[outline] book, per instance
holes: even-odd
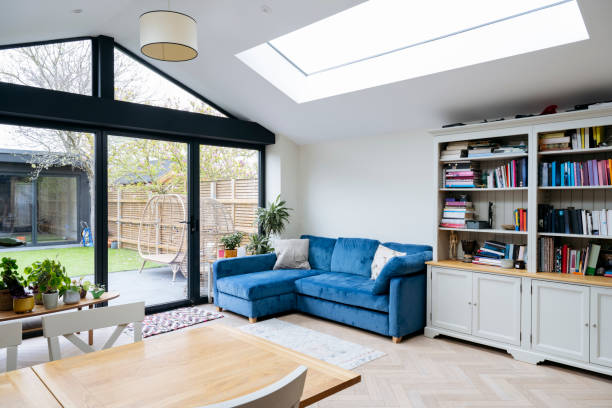
[[[585,275],[595,275],[595,271],[596,269],[599,256],[599,253],[601,249],[601,246],[597,244],[592,244],[591,247],[591,251],[589,255],[587,267]]]

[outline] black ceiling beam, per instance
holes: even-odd
[[[275,143],[275,135],[257,123],[183,111],[94,97],[13,84],[0,83],[0,115],[33,119],[40,121],[62,122],[85,128],[104,128],[110,130],[193,137],[251,144],[266,145]]]

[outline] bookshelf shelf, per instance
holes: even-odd
[[[455,228],[439,227],[439,230],[444,231],[451,231],[466,232],[481,233],[496,234],[519,235],[528,235],[528,231],[520,231],[500,229],[477,229],[459,228]]]
[[[439,191],[444,192],[459,192],[463,191],[476,192],[485,192],[508,191],[527,191],[529,187],[515,187],[513,188],[440,188]]]
[[[529,154],[525,153],[518,153],[516,154],[492,154],[491,156],[477,157],[468,157],[456,159],[440,159],[439,161],[442,163],[467,162],[474,161],[492,161],[512,159],[519,158],[527,158]]]
[[[567,155],[582,154],[586,154],[606,152],[612,152],[612,147],[600,147],[598,148],[582,149],[566,150],[544,151],[538,153],[539,156],[558,156]]]
[[[595,239],[612,240],[612,236],[596,235],[573,234],[560,233],[540,232],[539,231],[538,236],[559,237],[570,238],[591,239]]]
[[[552,186],[538,187],[539,190],[599,190],[612,189],[612,186],[608,185],[604,186]]]

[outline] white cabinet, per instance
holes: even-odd
[[[472,306],[472,273],[468,271],[464,271],[440,268],[432,268],[432,297],[433,301],[431,310],[432,314],[431,318],[433,326],[451,330],[462,333],[471,334]]]
[[[589,287],[569,284],[532,280],[532,348],[537,351],[581,361],[589,362]]]
[[[590,336],[590,362],[596,364],[612,367],[612,289],[592,287],[591,292],[590,325],[591,323]]]
[[[520,345],[521,287],[521,282],[520,278],[441,268],[432,268],[432,326],[472,335],[509,344]]]
[[[510,344],[520,345],[521,325],[521,279],[515,277],[477,273],[473,273],[473,291],[472,302],[473,310],[472,335]]]

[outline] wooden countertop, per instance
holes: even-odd
[[[453,260],[446,260],[442,261],[429,261],[425,263],[432,266],[468,270],[476,272],[494,273],[504,275],[529,277],[534,279],[538,279],[577,284],[599,286],[612,287],[612,278],[599,276],[589,276],[569,274],[565,274],[541,272],[533,273],[528,272],[524,269],[508,269],[492,266],[480,265]]]

